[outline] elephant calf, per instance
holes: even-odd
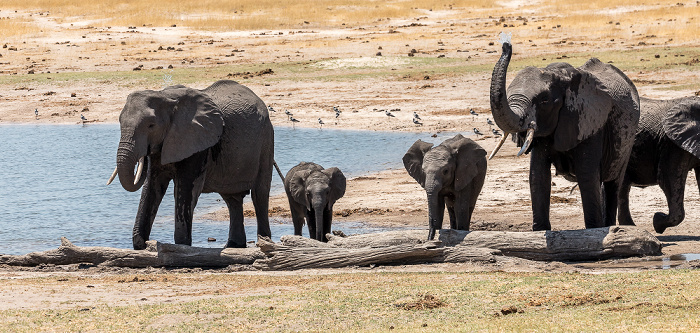
[[[320,165],[309,162],[301,162],[288,172],[284,180],[284,186],[289,201],[295,234],[301,236],[305,218],[308,225],[310,238],[320,241],[327,242],[326,234],[331,232],[331,226],[334,203],[345,194],[346,184],[346,179],[342,172],[336,167],[325,169]]]
[[[689,170],[695,169],[696,178],[700,179],[700,97],[687,97],[670,100],[656,100],[641,98],[641,115],[632,151],[619,197],[619,223],[625,225],[634,225],[629,208],[629,193],[631,185],[642,187],[659,184],[666,197],[669,210],[669,214],[658,212],[654,214],[653,225],[656,233],[663,233],[666,228],[676,226],[682,222],[685,215],[683,203],[686,180]]]
[[[424,188],[427,194],[429,214],[429,240],[434,239],[435,231],[442,228],[444,209],[447,205],[451,229],[469,230],[471,217],[478,197],[484,183],[487,167],[486,151],[475,142],[459,134],[454,137],[446,140],[439,145],[433,148],[433,144],[418,140],[411,146],[403,158],[404,165],[409,174]]]

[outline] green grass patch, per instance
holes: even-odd
[[[104,304],[91,307],[80,306],[66,310],[0,310],[0,326],[5,331],[22,332],[37,331],[83,331],[88,330],[111,331],[197,331],[228,332],[233,330],[252,331],[383,331],[393,329],[401,331],[605,331],[697,331],[700,327],[700,295],[696,287],[700,282],[700,271],[671,270],[599,275],[530,273],[364,273],[304,276],[199,275],[194,283],[212,283],[249,296],[209,298],[190,302],[117,307]],[[439,302],[410,308],[404,305],[423,302],[427,299]],[[168,275],[169,284],[179,278]]]

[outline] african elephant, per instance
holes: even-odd
[[[334,203],[339,199],[344,196],[346,187],[346,179],[342,172],[336,167],[325,169],[320,165],[309,162],[302,162],[290,169],[285,177],[284,185],[290,206],[295,235],[301,236],[305,218],[308,225],[310,238],[320,241],[327,242],[326,234],[331,232],[331,227]]]
[[[146,90],[133,92],[128,97],[120,116],[121,137],[117,152],[117,167],[110,181],[118,174],[123,188],[131,192],[143,187],[133,232],[133,249],[145,249],[159,205],[171,180],[174,180],[175,214],[174,243],[191,245],[193,212],[200,194],[218,192],[226,203],[230,214],[230,225],[227,247],[246,247],[242,205],[244,196],[251,193],[257,219],[259,236],[271,236],[268,218],[269,191],[271,182],[274,147],[274,133],[265,104],[250,89],[233,81],[221,80],[202,90],[178,86],[169,87],[160,91]],[[134,176],[134,168],[138,163],[138,171]]]
[[[507,41],[502,44],[503,53],[494,68],[490,89],[490,100],[492,115],[497,124],[505,133],[493,156],[509,134],[514,132],[518,145],[522,147],[518,155],[530,153],[529,181],[533,214],[533,230],[551,230],[549,215],[551,184],[551,164],[555,167],[556,173],[571,181],[577,182],[580,189],[586,228],[609,226],[616,223],[618,193],[621,187],[639,119],[639,97],[635,86],[625,74],[615,67],[591,57],[582,67],[575,68],[567,63],[553,63],[544,68],[528,67],[518,72],[506,91],[506,74],[512,53],[511,43]]]
[[[659,212],[654,214],[653,225],[656,233],[663,233],[666,228],[676,226],[682,222],[685,216],[683,204],[686,180],[689,170],[695,169],[696,177],[700,182],[700,97],[687,97],[670,100],[656,100],[641,98],[641,116],[625,177],[620,193],[619,204],[619,224],[624,225],[634,225],[629,208],[629,193],[631,185],[643,187],[659,184],[666,197],[669,210],[669,215]]]
[[[486,151],[475,142],[459,134],[446,140],[439,145],[433,148],[433,144],[418,140],[409,148],[403,159],[404,165],[410,176],[414,178],[426,191],[428,203],[429,227],[428,240],[434,239],[435,231],[442,228],[445,205],[447,206],[450,222],[450,229],[469,230],[470,223],[474,207],[483,185],[487,169]]]

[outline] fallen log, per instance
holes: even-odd
[[[497,250],[460,246],[447,248],[442,246],[441,241],[427,241],[420,244],[410,244],[406,243],[381,247],[346,248],[320,245],[324,243],[316,241],[308,242],[298,242],[297,236],[288,238],[282,243],[293,244],[304,244],[306,247],[298,247],[281,244],[276,244],[266,239],[258,239],[258,246],[269,258],[255,261],[252,267],[263,270],[292,270],[308,268],[335,268],[353,266],[424,263],[445,262],[461,262],[472,261],[495,262],[495,255],[501,254]],[[312,244],[316,242],[320,244]]]
[[[448,229],[441,229],[438,238],[444,247],[463,246],[494,249],[501,251],[503,255],[543,261],[560,260],[580,261],[602,259],[612,257],[622,257],[656,255],[661,255],[661,242],[647,231],[633,226],[614,226],[610,227],[575,230],[520,232],[492,231],[467,231]],[[372,234],[353,235],[348,237],[340,237],[328,234],[329,244],[337,247],[348,248],[375,247],[391,246],[401,244],[420,244],[426,241],[427,230],[406,230]]]
[[[84,263],[103,266],[140,268],[149,267],[225,267],[235,264],[251,265],[255,260],[265,258],[264,254],[257,248],[248,248],[240,249],[228,248],[224,249],[191,247],[184,245],[167,244],[154,241],[147,242],[148,248],[142,251],[104,247],[80,247],[73,244],[62,236],[60,247],[54,250],[35,252],[24,255],[0,255],[0,264],[19,266],[36,266],[44,264],[60,265],[79,264]]]

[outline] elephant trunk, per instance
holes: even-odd
[[[427,194],[429,225],[429,234],[428,239],[433,241],[436,231],[442,228],[445,204],[444,206],[444,200],[439,194],[442,187],[439,181],[427,179],[425,189]]]
[[[490,104],[493,117],[497,124],[505,133],[501,142],[493,152],[489,158],[493,157],[501,146],[507,137],[508,133],[519,133],[527,130],[528,132],[526,141],[518,155],[519,156],[526,151],[533,138],[536,127],[534,122],[528,123],[528,116],[524,107],[530,103],[525,96],[519,95],[515,95],[511,97],[515,103],[510,102],[506,92],[506,76],[508,67],[512,54],[512,45],[506,41],[502,46],[502,54],[493,70],[490,91]]]
[[[144,156],[138,157],[134,152],[133,145],[129,142],[122,141],[119,145],[117,153],[117,171],[121,185],[126,190],[132,192],[136,191],[141,188],[146,178],[142,176],[142,171],[146,166],[147,160]],[[135,176],[134,172],[134,168],[138,162],[139,168]]]
[[[319,241],[326,242],[327,240],[325,236],[326,230],[324,230],[324,211],[327,205],[322,202],[318,203],[314,203],[313,207],[314,207],[315,218],[316,228],[316,235],[310,235]]]
[[[508,67],[512,54],[512,44],[505,42],[502,47],[503,52],[493,71],[490,89],[490,99],[491,111],[495,121],[499,128],[508,133],[516,133],[524,131],[521,115],[517,114],[511,109],[506,92],[506,76]]]

